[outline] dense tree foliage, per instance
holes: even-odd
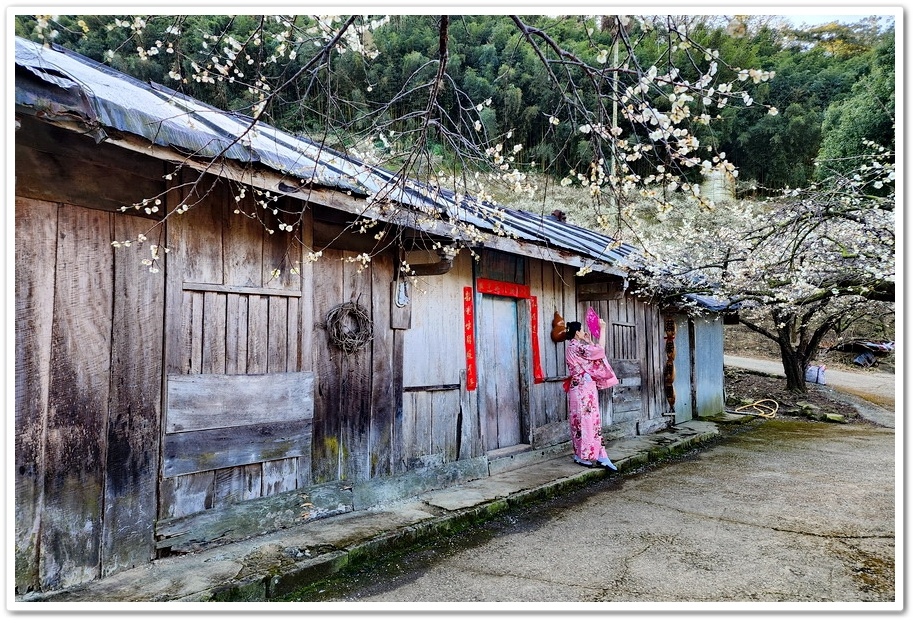
[[[773,105],[782,114],[774,117],[757,107],[721,109],[722,121],[714,128],[695,128],[738,168],[743,188],[753,188],[757,194],[805,184],[817,178],[815,163],[819,155],[828,159],[859,153],[862,138],[890,145],[894,78],[893,31],[883,30],[873,19],[854,26],[834,24],[798,31],[773,16],[733,18],[683,15],[692,39],[730,61],[719,69],[725,79],[734,79],[732,67],[772,70],[774,79],[747,87],[752,98]],[[330,24],[317,25],[307,16],[296,16],[300,41],[285,40],[283,22],[266,16],[189,15],[167,20],[127,16],[57,16],[43,29],[35,16],[16,16],[16,34],[53,41],[139,78],[171,86],[223,109],[251,113],[251,91],[285,82],[303,69],[294,47]],[[454,82],[440,115],[458,119],[462,108],[488,103],[479,113],[482,134],[492,138],[511,132],[513,143],[523,145],[526,160],[562,178],[569,170],[584,171],[597,156],[593,143],[562,114],[554,126],[550,116],[562,109],[571,94],[550,87],[547,69],[508,16],[462,15],[450,18],[447,77]],[[434,78],[439,51],[439,16],[402,14],[359,29],[361,47],[327,54],[328,89],[289,89],[271,100],[263,119],[288,131],[324,134],[328,115],[346,122],[347,133],[322,138],[337,147],[348,147],[361,125],[368,128],[370,111],[386,104],[389,117],[404,126],[404,113],[421,109],[428,94],[417,88],[404,92],[405,85],[420,85]],[[616,40],[620,63],[647,67],[664,59],[686,75],[697,71],[689,54],[671,43],[671,32],[635,36],[627,49],[619,49],[612,20],[581,16],[554,18],[530,15],[525,21],[542,30],[573,56],[590,59],[597,48],[611,53]],[[201,74],[198,50],[213,50],[213,60],[223,57],[220,48],[244,51],[248,58],[220,80],[218,59]],[[433,132],[427,139],[438,164],[455,156],[447,141]],[[584,108],[598,108],[594,93],[584,88],[576,95]],[[630,73],[619,73],[620,90],[635,83]],[[287,54],[290,62],[267,64]],[[699,169],[686,174],[698,182]],[[374,138],[376,148],[385,148],[384,141]],[[636,131],[623,127],[625,138]]]

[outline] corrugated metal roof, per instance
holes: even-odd
[[[48,47],[17,37],[15,43],[16,65],[29,71],[45,83],[43,90],[16,82],[16,104],[50,115],[77,115],[102,132],[107,128],[144,137],[155,144],[200,158],[224,157],[244,163],[258,163],[284,174],[318,185],[366,196],[385,195],[390,200],[491,232],[498,231],[529,244],[572,251],[590,259],[625,268],[627,259],[632,261],[639,256],[634,246],[617,244],[612,238],[556,219],[463,196],[414,180],[399,184],[394,174],[239,114],[223,111],[160,85],[143,82],[60,46]],[[55,95],[49,84],[63,91]]]

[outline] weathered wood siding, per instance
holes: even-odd
[[[146,219],[66,204],[16,196],[16,250],[16,591],[60,589],[149,561],[154,555],[155,485],[159,464],[163,276],[150,274],[139,262],[146,249],[112,249],[112,238],[131,239],[151,225]],[[32,171],[19,170],[16,179],[31,179]]]
[[[463,318],[463,289],[472,285],[473,275],[472,259],[469,252],[463,251],[455,257],[451,270],[443,275],[420,276],[411,287],[411,328],[403,332],[403,411],[399,433],[392,441],[399,450],[399,460],[394,467],[396,472],[440,461],[452,461],[480,456],[482,448],[475,391],[467,392],[466,385],[465,328]],[[436,262],[437,256],[431,253],[416,252],[409,255],[411,265]]]
[[[437,385],[458,385],[460,371],[466,368],[464,344],[463,303],[462,295],[463,287],[472,285],[472,259],[468,251],[462,251],[455,258],[452,269],[443,275],[423,276],[417,278],[416,284],[411,286],[411,328],[405,334],[404,388],[408,388]],[[435,261],[436,255],[415,253],[409,257],[412,264]]]
[[[393,362],[401,349],[402,329],[392,329],[391,284],[395,274],[394,255],[378,254],[365,267],[355,259],[357,253],[329,248],[318,264],[313,304],[314,315],[313,338],[317,383],[312,464],[313,479],[317,483],[339,480],[360,481],[391,473],[396,459],[392,441],[400,426],[400,400],[395,387],[400,381]],[[325,323],[328,313],[338,305],[354,301],[369,313],[373,329],[373,339],[364,347],[349,354],[330,341]]]
[[[302,263],[303,253],[296,234],[309,244],[311,211],[306,210],[294,233],[279,230],[277,217],[295,223],[298,217],[256,208],[252,196],[240,197],[227,182],[204,178],[194,196],[184,196],[194,178],[187,173],[169,192],[167,206],[172,209],[186,203],[195,207],[167,223],[168,268],[167,273],[165,341],[167,407],[162,441],[164,457],[159,519],[171,520],[253,499],[290,491],[311,483],[312,386],[311,331],[302,329],[312,324],[311,265]],[[214,398],[221,387],[227,392],[219,404],[207,403],[208,397]],[[278,400],[278,392],[285,397],[285,408],[266,408]],[[298,207],[282,203],[279,208],[298,214]]]
[[[622,384],[601,395],[606,428],[615,436],[643,434],[664,425],[663,336],[658,308],[624,293],[612,278],[583,284],[571,266],[482,249],[479,264],[464,250],[446,274],[419,277],[405,306],[395,305],[400,257],[372,236],[345,232],[347,202],[307,206],[283,198],[276,212],[257,207],[250,188],[244,197],[231,182],[187,171],[165,184],[165,163],[23,117],[16,143],[15,587],[18,592],[64,588],[147,562],[165,551],[186,551],[482,476],[492,466],[486,451],[568,443],[565,344],[549,340],[554,309],[571,321],[593,304],[610,325],[608,353]],[[332,308],[347,301],[363,305],[372,320],[373,340],[364,348],[348,354],[329,341],[325,318]],[[139,262],[149,255],[149,244],[114,250],[110,241],[134,239],[141,232],[165,248],[157,275]],[[716,375],[702,378],[697,371],[695,401],[715,407]],[[722,351],[711,326],[695,356],[713,361]],[[166,198],[155,214],[118,209],[153,196]],[[304,253],[318,238],[325,253],[318,264],[304,263]],[[483,279],[522,287],[502,293],[478,288]],[[412,251],[410,264],[437,263],[437,254]],[[186,204],[190,211],[156,227],[156,219]],[[501,389],[517,390],[510,403],[500,402]],[[374,255],[367,266],[356,259],[364,251]],[[295,225],[291,233],[278,228],[280,220]],[[469,364],[468,337],[477,340]]]
[[[561,387],[568,374],[565,361],[565,342],[554,343],[550,338],[554,313],[558,311],[562,315],[572,315],[576,307],[575,267],[531,259],[528,264],[531,295],[537,297],[541,363],[544,376],[544,382],[533,385],[531,403],[532,446],[539,447],[567,441],[569,437],[567,396]]]
[[[607,323],[608,338],[606,347],[609,360],[620,381],[613,389],[599,392],[604,427],[610,427],[609,435],[623,437],[645,434],[666,426],[669,422],[663,415],[666,411],[662,373],[664,361],[664,349],[662,321],[658,307],[612,287],[607,289],[608,294],[593,295],[600,284],[587,284],[580,291],[580,301],[578,307],[578,318],[583,324],[588,307],[592,307]]]

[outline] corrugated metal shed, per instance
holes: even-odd
[[[15,43],[15,65],[29,72],[39,80],[16,79],[16,106],[55,120],[76,118],[89,126],[97,140],[103,140],[108,129],[143,137],[153,143],[199,159],[222,157],[244,163],[257,163],[285,175],[317,185],[368,197],[381,196],[440,218],[458,221],[488,232],[499,232],[526,243],[566,250],[596,261],[624,268],[639,256],[634,246],[617,244],[612,238],[559,220],[466,197],[414,180],[400,184],[392,173],[331,150],[308,139],[292,135],[243,115],[222,111],[160,85],[142,82],[60,46],[48,47],[17,37]]]

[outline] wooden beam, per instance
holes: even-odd
[[[309,457],[311,453],[312,426],[309,420],[272,422],[205,430],[197,430],[166,435],[163,453],[163,477],[168,478],[182,475],[294,457]]]
[[[251,287],[243,286],[229,286],[220,284],[184,282],[182,288],[186,291],[215,292],[234,294],[292,297],[302,297],[301,291],[295,291],[272,288]]]

